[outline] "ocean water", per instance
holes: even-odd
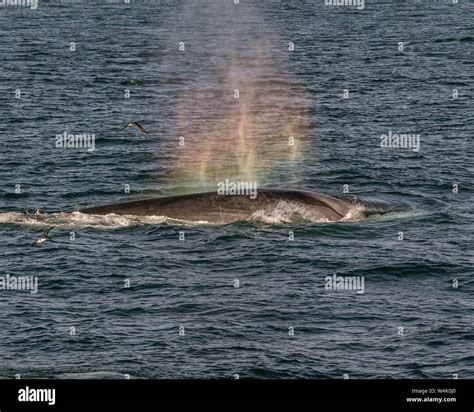
[[[472,1],[367,1],[363,7],[325,5],[324,1],[216,0],[105,2],[43,0],[37,8],[0,6],[0,208],[1,276],[33,276],[38,278],[38,292],[0,289],[0,377],[45,378],[236,378],[353,378],[474,378],[473,186],[473,62]],[[171,221],[162,216],[132,217],[49,214],[86,207],[136,199],[208,190],[224,179],[256,180],[260,187],[303,188],[331,195],[356,195],[407,206],[404,211],[335,223],[311,222],[279,215],[222,226]],[[327,276],[357,276],[364,280],[364,292],[325,289]],[[94,150],[56,146],[57,134],[94,134]],[[381,136],[391,133],[420,135],[420,147],[381,148]],[[53,224],[53,242],[32,248],[31,243]],[[147,136],[134,129],[120,130],[129,121],[137,121],[148,130]]]

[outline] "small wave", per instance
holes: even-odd
[[[367,220],[383,221],[387,221],[399,219],[412,219],[423,218],[427,216],[426,212],[422,210],[407,210],[405,211],[395,211],[382,214],[374,214],[368,217],[367,216]]]
[[[56,376],[54,378],[63,379],[79,379],[83,380],[94,379],[133,379],[134,377],[128,374],[124,374],[116,372],[102,371],[98,371],[96,372],[89,372],[63,373]]]

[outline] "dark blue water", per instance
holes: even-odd
[[[432,378],[474,378],[473,218],[473,59],[472,2],[394,1],[366,2],[365,7],[325,6],[324,1],[160,1],[137,2],[41,2],[36,11],[26,7],[0,7],[0,186],[1,276],[38,276],[38,292],[0,289],[0,377],[53,377],[214,378],[343,378]],[[405,211],[337,223],[315,223],[296,220],[245,221],[225,226],[169,222],[165,217],[70,216],[46,212],[208,189],[224,178],[254,179],[262,186],[309,189],[333,195],[349,194],[409,205]],[[95,150],[55,147],[55,137],[62,132],[95,134]],[[380,136],[389,132],[420,134],[420,148],[380,148]],[[326,276],[363,276],[366,292],[325,290]],[[53,243],[29,247],[42,231],[55,224]],[[119,130],[130,120],[138,121],[150,132],[146,137],[136,129]],[[286,142],[291,134],[298,143],[290,148]]]

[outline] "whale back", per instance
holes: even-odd
[[[269,213],[283,205],[294,209],[303,214],[307,212],[311,214],[317,219],[333,221],[342,219],[349,211],[351,203],[343,200],[317,193],[304,191],[269,189],[262,189],[257,192],[257,196],[253,199],[248,195],[221,195],[216,192],[199,193],[147,199],[89,208],[78,210],[82,213],[104,215],[108,214],[150,216],[163,216],[174,219],[193,221],[205,221],[213,223],[227,223],[245,219],[258,212]]]

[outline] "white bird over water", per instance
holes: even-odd
[[[50,231],[56,227],[57,226],[52,226],[52,227],[44,231],[43,235],[34,242],[31,246],[33,246],[40,245],[48,240],[52,242],[55,242],[48,236]]]

